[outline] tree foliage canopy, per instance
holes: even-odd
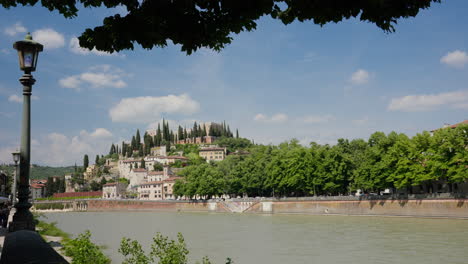
[[[77,17],[79,8],[105,7],[109,8],[123,6],[128,10],[125,15],[116,14],[105,18],[102,25],[98,26],[93,29],[89,28],[79,37],[80,46],[90,49],[112,52],[133,49],[136,43],[147,49],[155,47],[166,47],[168,43],[180,44],[182,51],[190,54],[200,48],[204,47],[219,51],[232,41],[232,33],[238,34],[243,31],[251,31],[256,29],[257,25],[256,21],[263,16],[269,16],[280,21],[286,25],[296,21],[304,22],[308,21],[321,26],[331,22],[337,23],[345,19],[357,18],[362,21],[372,23],[386,32],[393,32],[398,20],[404,18],[415,17],[421,9],[429,8],[433,3],[440,3],[440,0],[327,0],[259,0],[255,1],[247,0],[192,0],[180,1],[158,0],[145,1],[131,0],[70,0],[64,1],[42,0],[40,4],[51,11],[57,11],[67,18]],[[36,5],[39,0],[0,0],[0,4],[6,8],[14,7],[20,5]]]
[[[175,182],[174,193],[178,196],[208,198],[225,194],[235,197],[244,195],[253,196],[295,196],[347,194],[359,189],[369,192],[378,192],[388,188],[407,189],[411,192],[413,186],[430,193],[433,183],[443,182],[451,184],[462,183],[468,181],[468,125],[462,125],[454,129],[442,129],[435,131],[432,137],[427,131],[410,138],[406,134],[374,132],[367,141],[360,139],[348,140],[340,138],[335,146],[311,143],[309,147],[300,145],[297,140],[282,143],[277,146],[254,145],[248,148],[249,155],[229,155],[224,161],[208,164],[204,162],[185,167],[179,174],[184,178]]]

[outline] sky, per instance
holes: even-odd
[[[22,74],[13,43],[31,32],[35,40],[45,45],[44,51],[40,54],[33,88],[32,107],[32,164],[56,166],[82,164],[83,155],[107,154],[111,144],[131,139],[137,128],[141,131],[152,128],[164,117],[173,126],[180,124],[190,127],[193,121],[226,121],[233,130],[238,129],[241,137],[252,139],[257,143],[274,144],[295,138],[305,145],[314,142],[322,144],[334,144],[338,138],[367,138],[376,131],[405,133],[411,136],[421,132],[460,122],[468,118],[468,0],[451,0],[421,11],[417,17],[398,21],[395,33],[386,33],[374,25],[354,19],[321,27],[310,23],[296,23],[286,26],[268,17],[259,20],[257,30],[233,35],[234,41],[220,52],[203,49],[189,56],[180,51],[180,46],[172,45],[162,49],[145,50],[137,46],[135,50],[109,54],[95,50],[91,51],[80,48],[76,38],[86,29],[101,25],[106,16],[126,12],[123,8],[106,9],[102,8],[82,9],[74,19],[66,19],[56,12],[50,12],[41,6],[0,9],[0,163],[12,163],[11,152],[19,147],[21,126],[22,88],[18,80]]]

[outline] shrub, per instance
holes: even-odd
[[[110,259],[104,255],[100,247],[90,241],[91,235],[89,229],[83,233],[78,235],[77,238],[70,240],[65,243],[64,247],[65,255],[66,255],[72,258],[72,264],[90,264],[88,263],[97,264],[106,264],[110,263]]]

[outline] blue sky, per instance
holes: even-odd
[[[171,45],[163,49],[144,50],[137,46],[135,50],[112,55],[81,50],[73,39],[87,28],[101,25],[103,17],[124,11],[120,9],[83,9],[75,19],[66,19],[41,7],[25,7],[0,10],[0,163],[11,162],[11,151],[19,145],[21,110],[21,87],[18,81],[21,74],[12,44],[30,31],[36,39],[46,45],[39,58],[38,69],[34,74],[37,81],[33,88],[32,123],[32,163],[58,165],[81,164],[83,154],[95,155],[107,152],[111,143],[129,139],[136,129],[145,130],[164,117],[173,123],[190,124],[194,121],[226,121],[233,128],[238,128],[241,135],[261,143],[275,143],[294,138],[306,144],[312,141],[332,144],[339,138],[366,138],[375,131],[396,131],[413,135],[421,131],[435,129],[446,123],[452,124],[468,119],[468,16],[468,1],[455,0],[433,5],[430,9],[421,11],[416,18],[399,21],[395,33],[387,34],[375,26],[355,19],[322,27],[309,23],[296,23],[286,26],[267,17],[260,20],[256,31],[235,35],[233,43],[219,53],[203,49],[189,57],[180,51],[180,46]]]

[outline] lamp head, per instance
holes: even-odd
[[[24,71],[29,73],[35,71],[36,69],[39,52],[43,52],[43,45],[37,42],[33,41],[32,36],[28,32],[24,40],[18,41],[14,43],[13,48],[17,50],[19,59],[20,69]]]
[[[18,151],[16,151],[12,153],[13,159],[16,165],[19,161],[20,159],[20,152]]]

